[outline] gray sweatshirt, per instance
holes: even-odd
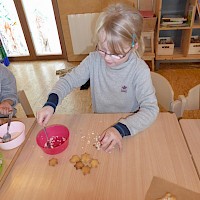
[[[9,69],[4,66],[1,63],[0,66],[0,102],[1,102],[8,99],[13,101],[13,107],[17,104],[18,100],[17,94],[16,81],[16,80],[14,76]],[[0,117],[4,117],[4,116],[0,114]],[[14,115],[16,112],[17,111],[14,111]]]
[[[92,107],[94,112],[99,113],[133,113],[125,119],[119,119],[119,122],[126,125],[132,135],[133,135],[143,130],[151,125],[155,120],[159,111],[155,94],[155,90],[152,84],[152,82],[149,68],[146,63],[135,54],[134,53],[130,54],[129,58],[126,62],[114,67],[108,67],[103,59],[98,52],[93,52],[82,61],[78,67],[74,68],[71,72],[60,78],[50,93],[56,93],[59,98],[59,103],[75,88],[79,87],[85,83],[90,78],[90,83],[92,99]]]

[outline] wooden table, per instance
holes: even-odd
[[[181,119],[180,122],[181,127],[185,137],[187,141],[188,146],[192,155],[192,157],[195,163],[195,165],[197,169],[199,177],[200,177],[200,119]]]
[[[3,169],[1,173],[0,174],[0,188],[1,186],[5,180],[11,169],[19,155],[22,150],[23,146],[25,145],[26,141],[29,137],[32,129],[36,122],[35,118],[25,118],[23,119],[13,119],[15,120],[23,122],[25,124],[25,128],[26,136],[25,141],[18,147],[14,149],[10,150],[1,150],[0,148],[0,151],[3,155]]]
[[[36,125],[15,164],[2,187],[0,191],[1,195],[1,199],[11,199],[20,200],[24,199],[29,200],[33,199],[64,200],[89,200],[87,199],[96,200],[97,199],[102,200],[106,199],[111,200],[143,200],[152,180],[153,176],[157,176],[194,191],[200,192],[200,183],[188,149],[175,114],[165,113],[160,113],[155,123],[149,128],[133,137],[127,137],[123,139],[123,150],[121,153],[116,147],[111,154],[102,151],[98,151],[93,147],[94,138],[109,126],[116,122],[119,118],[126,115],[118,114],[91,114],[69,115],[54,115],[49,124],[61,124],[66,125],[69,129],[71,134],[68,149],[61,153],[53,156],[45,154],[37,145],[35,140],[37,132],[42,128]],[[80,155],[85,152],[90,153],[92,157],[98,159],[100,163],[98,168],[92,169],[90,174],[84,176],[80,170],[76,170],[69,160],[73,154]],[[53,167],[48,164],[49,159],[53,157],[57,158],[59,163]]]

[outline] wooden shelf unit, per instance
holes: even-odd
[[[195,33],[193,33],[195,29],[198,34],[199,37],[200,35],[200,21],[199,16],[197,12],[197,6],[198,0],[185,0],[185,10],[184,17],[187,17],[189,6],[192,7],[191,15],[191,19],[190,24],[188,21],[188,26],[179,27],[181,26],[173,27],[165,27],[161,26],[161,21],[163,14],[163,1],[161,0],[157,0],[156,3],[156,14],[158,19],[157,24],[157,28],[155,42],[155,60],[160,62],[162,60],[199,60],[200,62],[200,51],[199,54],[194,54],[192,55],[188,54],[190,45],[191,37]],[[178,43],[177,41],[174,41],[175,45],[173,55],[158,55],[158,47],[159,37],[163,37],[162,34],[166,37],[172,37],[172,36],[176,37],[172,34],[178,34],[179,31],[180,37],[177,38],[180,40],[179,45],[175,44]],[[176,13],[172,13],[172,11],[170,10],[165,10],[164,14],[176,14]],[[172,2],[174,3],[172,4],[177,4],[176,0]],[[179,4],[176,8],[177,9],[179,8]],[[179,13],[178,9],[177,12],[178,13]],[[170,34],[167,36],[165,35]],[[197,17],[198,19],[195,18]]]
[[[145,47],[145,51],[142,57],[143,60],[147,61],[151,61],[151,69],[153,72],[155,67],[154,62],[155,57],[154,46],[154,31],[144,31],[143,33],[142,31],[142,36],[144,40]]]

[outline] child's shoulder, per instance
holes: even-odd
[[[99,58],[99,53],[96,51],[91,52],[89,53],[89,57],[95,58]]]
[[[0,65],[0,70],[1,72],[5,72],[10,71],[8,68],[1,64]]]
[[[143,59],[139,57],[135,54],[134,56],[133,54],[133,59],[135,63],[136,67],[137,70],[140,71],[148,71],[149,70],[149,66],[147,64]]]
[[[98,52],[94,51],[95,52],[90,52],[88,56],[80,63],[83,65],[90,65],[90,67],[94,66],[95,65],[96,67],[96,64],[101,63],[101,60]]]
[[[6,67],[4,65],[0,64],[0,73],[1,77],[4,77],[13,76],[13,73]]]

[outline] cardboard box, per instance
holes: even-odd
[[[174,49],[174,43],[172,39],[173,38],[167,37],[160,37],[158,43],[158,48],[157,55],[173,55]]]
[[[157,20],[157,17],[152,17],[148,18],[143,18],[143,27],[142,31],[145,31],[143,32],[148,31],[154,31],[155,29],[156,24]]]
[[[173,197],[174,197],[174,200],[200,200],[200,193],[197,193],[186,188],[184,188],[176,184],[157,177],[153,177],[152,181],[148,190],[145,197],[145,200],[160,200],[164,199],[165,196],[169,194]],[[172,197],[171,199],[173,199]]]
[[[196,40],[197,41],[199,42],[192,42],[190,44],[188,54],[200,54],[200,44],[199,39],[200,41],[200,36],[193,36],[191,37],[191,41],[193,40],[194,41]]]

